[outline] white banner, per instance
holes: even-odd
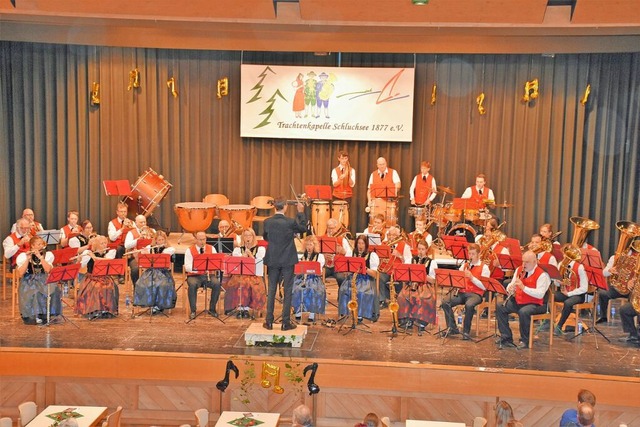
[[[251,65],[241,65],[241,137],[257,137],[344,140],[394,141],[412,141],[414,85],[414,68],[363,68]]]

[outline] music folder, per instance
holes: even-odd
[[[310,199],[315,200],[332,200],[332,187],[328,185],[305,185],[304,189],[305,193]]]
[[[391,254],[391,249],[389,245],[383,244],[379,244],[381,245],[370,245],[369,248],[369,252],[376,253],[380,259],[386,259],[390,258]]]
[[[366,274],[366,262],[364,258],[356,257],[336,256],[334,260],[335,264],[335,272],[348,272],[360,274]]]
[[[97,276],[109,276],[113,275],[124,276],[126,271],[127,263],[127,259],[96,259],[94,265],[92,275]]]
[[[497,254],[498,259],[501,269],[506,270],[514,270],[522,265],[522,257],[512,256],[508,254]]]
[[[597,250],[581,248],[582,256],[581,262],[586,272],[589,284],[600,289],[608,290],[608,285],[603,273],[604,266],[600,254]]]
[[[294,268],[294,273],[297,275],[311,274],[312,275],[321,275],[321,270],[320,263],[316,261],[299,261]]]
[[[103,185],[106,195],[109,196],[115,195],[116,196],[131,196],[131,186],[129,180],[104,180]]]
[[[370,190],[370,194],[372,198],[380,198],[384,199],[393,198],[397,197],[397,190],[395,185],[376,184],[372,184],[369,189]]]
[[[337,238],[328,236],[321,236],[317,238],[319,243],[320,249],[320,253],[327,254],[336,254],[337,242]]]
[[[66,281],[70,281],[75,280],[78,274],[81,264],[72,264],[65,266],[57,266],[52,268],[49,273],[47,277],[46,283],[56,283]]]
[[[156,268],[169,269],[171,265],[171,257],[169,254],[161,253],[159,254],[140,254],[138,261],[139,268]]]
[[[483,203],[477,203],[474,199],[462,198],[454,198],[453,201],[452,208],[458,210],[478,210],[485,207]]]
[[[558,269],[558,268],[551,264],[538,264],[538,266],[542,269],[549,275],[551,279],[556,280],[562,280],[562,277]]]
[[[66,247],[66,248],[54,250],[50,252],[54,255],[54,265],[62,265],[70,263],[72,258],[78,255],[78,248]]]
[[[435,268],[436,278],[436,284],[441,287],[449,287],[464,288],[466,282],[465,271],[447,269],[439,268]]]
[[[225,275],[241,275],[256,276],[256,259],[254,258],[238,256],[225,257],[224,268]]]
[[[507,292],[503,285],[497,280],[493,278],[481,276],[479,279],[483,284],[485,286],[486,290],[498,293],[504,295],[508,294],[507,293]]]
[[[453,258],[466,260],[468,257],[467,247],[469,243],[467,241],[465,237],[461,236],[453,236],[443,235],[442,237],[445,247],[445,249],[451,252]]]
[[[48,230],[37,231],[36,235],[42,238],[46,245],[57,245],[60,243],[62,236],[62,231],[58,229],[52,229]]]
[[[152,239],[139,238],[137,241],[136,245],[136,249],[143,249],[148,246],[152,244]]]
[[[196,254],[193,258],[192,268],[193,272],[192,274],[203,274],[208,272],[219,271],[223,269],[223,261],[226,257],[226,254],[210,253],[203,254]]]
[[[427,279],[426,264],[401,264],[396,266],[395,266],[393,270],[394,280],[398,282],[409,282],[426,283]]]

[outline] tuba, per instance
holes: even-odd
[[[231,223],[229,229],[224,233],[223,237],[225,238],[232,237],[234,233],[235,234],[239,234],[243,232],[243,227],[238,221],[231,219],[230,222]]]
[[[635,278],[633,288],[630,292],[631,292],[630,301],[633,307],[636,312],[640,312],[640,254],[636,259],[635,272],[634,270]],[[631,246],[636,252],[640,252],[640,240],[635,240]]]
[[[494,269],[492,265],[497,256],[493,253],[492,246],[497,243],[503,242],[507,237],[505,233],[496,229],[497,230],[492,231],[490,235],[483,235],[479,242],[480,246],[481,246],[479,256],[483,263],[487,265],[492,269]]]
[[[587,236],[590,231],[599,229],[600,227],[598,223],[590,219],[585,218],[583,217],[575,216],[570,218],[571,223],[574,225],[574,233],[572,237],[571,245],[576,246],[579,250],[583,246],[586,240]]]
[[[563,258],[559,265],[558,264],[558,269],[562,278],[561,291],[570,291],[576,287],[572,285],[573,277],[575,273],[568,265],[573,261],[578,261],[581,259],[582,255],[581,251],[579,247],[572,244],[569,244],[564,246],[562,250],[563,254]]]
[[[633,277],[636,267],[636,257],[627,254],[630,248],[636,251],[640,250],[640,244],[636,250],[636,245],[632,245],[633,240],[640,235],[640,225],[629,221],[618,221],[615,226],[620,232],[619,242],[615,252],[613,265],[617,273],[611,275],[609,282],[621,295],[629,295],[629,290],[627,286],[629,281]]]

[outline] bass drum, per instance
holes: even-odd
[[[451,229],[447,233],[447,235],[452,236],[464,236],[469,243],[474,243],[475,241],[476,231],[471,225],[462,223],[461,224],[457,224],[451,227]]]

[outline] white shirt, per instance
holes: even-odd
[[[112,221],[109,221],[108,226],[108,236],[110,241],[116,241],[122,234],[125,229],[124,227],[123,227],[118,230],[116,230],[116,228]],[[120,219],[116,218],[117,221],[120,221]],[[124,220],[120,223],[123,224]]]
[[[11,236],[11,234],[4,239],[3,244],[3,249],[4,255],[6,259],[9,259],[15,255],[20,249],[20,245],[18,244],[14,244],[14,242]],[[23,235],[17,234],[20,239],[21,239],[25,236]]]
[[[28,262],[28,257],[31,257],[31,254],[28,255],[24,252],[19,255],[18,256],[16,260],[16,265],[18,268],[22,266],[25,262]],[[44,258],[48,264],[53,265],[53,263],[55,259],[54,253],[47,251]]]
[[[551,283],[550,277],[547,273],[543,271],[538,278],[535,288],[524,287],[523,290],[524,293],[534,298],[539,299],[543,299]],[[510,293],[514,293],[516,288],[515,279],[507,287],[507,291]],[[524,267],[521,266],[516,269],[514,273],[514,278],[518,276]],[[533,274],[533,271],[526,271],[529,275]]]
[[[482,188],[483,193],[482,196],[486,199],[495,200],[494,194],[492,190],[488,188],[488,194],[487,191],[487,187]],[[463,194],[462,194],[461,198],[471,198],[473,193],[472,192],[472,187],[467,187]],[[478,190],[477,187],[476,190]]]
[[[588,288],[588,279],[585,268],[582,264],[579,264],[578,269],[578,280],[579,286],[575,289],[571,291],[567,292],[567,296],[581,295],[587,292]],[[576,261],[572,261],[568,266],[573,272],[573,267]]]
[[[81,263],[82,267],[86,267],[90,260],[91,260],[91,256],[90,255],[91,251],[89,250],[85,250],[82,254]],[[116,254],[116,250],[114,249],[110,249],[112,250],[108,250],[103,259],[115,259]]]
[[[469,261],[469,268],[483,264],[482,265],[481,276],[489,278],[491,273],[489,267],[485,264],[479,261],[475,264],[471,264]],[[480,279],[472,275],[471,281],[475,286],[482,290],[486,290],[485,286]],[[463,263],[459,268],[460,271],[464,271],[466,268],[466,263]]]
[[[353,188],[355,184],[356,175],[354,167],[350,169],[349,178],[350,179],[349,186]],[[336,168],[334,168],[331,173],[331,178],[333,185],[337,184],[339,180],[339,176],[337,172],[336,173]],[[341,166],[338,166],[337,169],[341,169]],[[350,185],[353,181],[354,185]],[[341,174],[343,173],[341,170]]]
[[[420,175],[414,177],[411,184],[409,192],[410,192],[410,200],[415,200],[415,190],[418,178],[422,179],[422,177],[428,177],[429,173],[425,175],[420,174]],[[435,178],[432,178],[431,194],[427,200],[429,202],[433,201],[436,198],[437,194],[437,187]]]

